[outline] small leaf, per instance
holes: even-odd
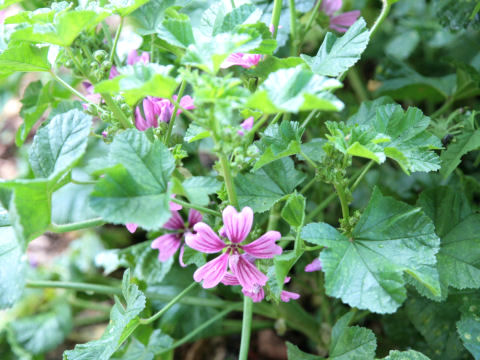
[[[193,204],[197,204],[203,206],[207,205],[209,203],[209,199],[208,195],[216,193],[220,189],[222,184],[217,180],[213,177],[201,176],[195,176],[187,179],[182,183],[185,193],[187,197]]]
[[[287,350],[287,354],[288,360],[320,360],[324,359],[319,356],[309,354],[302,351],[296,346],[289,342],[286,342]]]
[[[405,282],[401,273],[406,272],[424,285],[434,295],[440,294],[440,286],[435,265],[436,261],[435,255],[439,248],[439,240],[434,231],[433,222],[419,209],[382,195],[379,190],[375,188],[368,206],[353,230],[352,238],[348,238],[326,223],[313,223],[304,227],[301,234],[303,240],[326,247],[320,256],[325,274],[325,287],[328,295],[340,298],[349,305],[379,313],[392,313],[402,304],[406,297]]]
[[[120,357],[113,357],[112,360],[153,360],[156,355],[170,348],[173,344],[173,339],[168,335],[163,333],[160,329],[155,329],[151,334],[148,341],[148,344],[146,345],[134,338],[129,345],[125,353]]]
[[[382,359],[385,360],[430,360],[429,358],[421,353],[414,350],[402,351],[392,350],[388,353],[390,354],[386,357]]]
[[[282,218],[291,226],[297,228],[303,226],[305,217],[305,212],[306,200],[304,196],[300,194],[294,193],[289,197],[284,206],[281,213]]]
[[[74,350],[65,351],[64,356],[64,360],[84,360],[88,359],[103,360],[109,360],[116,350],[120,347],[123,342],[135,329],[138,325],[138,316],[145,307],[146,299],[144,295],[135,284],[130,284],[130,275],[128,269],[124,275],[122,287],[123,296],[125,300],[125,307],[117,301],[110,312],[110,322],[101,338],[98,340],[92,341],[85,344],[76,345]]]
[[[158,37],[163,40],[172,45],[185,49],[190,45],[195,43],[195,40],[190,19],[187,15],[183,14],[176,13],[176,16],[165,19],[160,26],[156,29]]]
[[[305,129],[300,127],[298,122],[283,121],[280,125],[276,124],[270,125],[262,135],[261,139],[255,143],[262,152],[262,154],[258,161],[255,163],[254,170],[257,170],[263,166],[271,162],[282,158],[288,156],[296,154],[301,151],[301,138]]]
[[[304,180],[305,176],[301,173],[295,170],[293,161],[289,158],[284,158],[273,162],[265,166],[256,172],[247,174],[239,174],[234,180],[239,203],[241,207],[250,206],[254,212],[263,212],[268,210],[279,200],[286,195],[291,194],[298,185]]]
[[[369,41],[369,33],[364,19],[360,18],[355,22],[341,38],[337,39],[335,35],[328,32],[316,56],[312,57],[302,54],[301,57],[315,74],[334,77],[340,75],[345,72],[359,60],[361,55],[366,48]]]
[[[448,145],[447,149],[443,151],[440,158],[442,163],[442,167],[440,172],[444,178],[448,177],[456,168],[460,164],[462,156],[469,152],[480,148],[480,129],[475,130],[470,130],[465,132],[460,135],[455,137],[453,142]]]
[[[140,7],[148,2],[150,0],[110,0],[107,4],[106,8],[118,14],[122,17],[124,17],[128,15],[139,8]]]
[[[45,47],[40,48],[28,42],[24,42],[22,43],[8,48],[0,54],[0,76],[7,76],[16,72],[48,72],[51,68],[47,58],[49,48]]]
[[[286,111],[296,113],[301,111],[317,109],[327,111],[340,111],[343,107],[343,103],[328,91],[343,86],[339,81],[314,74],[309,71],[305,70],[300,66],[293,68],[279,70],[270,74],[266,80],[260,85],[258,89],[248,100],[247,105],[269,114]]]
[[[29,160],[36,177],[47,178],[56,176],[63,173],[72,168],[85,152],[87,145],[88,137],[92,123],[91,117],[78,110],[74,109],[66,113],[55,116],[48,124],[38,130],[29,153]]]

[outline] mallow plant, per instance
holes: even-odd
[[[72,1],[0,0],[0,98],[21,94],[21,123],[14,139],[21,170],[19,178],[0,181],[0,315],[0,351],[2,359],[183,359],[189,343],[219,335],[227,339],[226,359],[267,359],[262,342],[249,340],[267,328],[285,344],[283,360],[320,359],[480,359],[480,217],[478,213],[480,133],[477,112],[480,89],[480,62],[478,41],[479,5],[467,0],[410,1],[178,0],[84,0]],[[30,242],[43,235],[61,240],[64,232],[71,244],[53,264],[37,264],[26,254]],[[79,336],[81,328],[101,324],[101,332]]]

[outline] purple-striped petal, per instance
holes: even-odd
[[[163,226],[164,229],[171,230],[182,230],[185,228],[183,219],[179,213],[178,211],[173,211],[171,213],[172,215],[169,219]]]
[[[193,234],[187,234],[185,240],[188,246],[198,251],[206,253],[215,253],[220,251],[224,249],[226,245],[208,225],[202,222],[195,224],[194,229],[197,233]]]
[[[194,209],[190,209],[188,216],[188,223],[190,228],[191,228],[198,223],[202,221],[203,217],[201,213],[198,211]]]
[[[185,267],[188,266],[184,263],[183,258],[185,246],[183,244],[180,248],[179,259],[179,263],[181,267]]]
[[[143,100],[143,109],[144,111],[147,128],[152,127],[158,127],[158,123],[157,118],[159,111],[158,106],[152,97],[148,97]]]
[[[170,204],[169,205],[170,211],[178,211],[182,209],[182,205],[176,203],[172,201],[168,203]],[[176,196],[176,194],[171,194],[170,198],[171,197],[173,200]]]
[[[322,270],[322,263],[320,259],[319,258],[315,258],[310,264],[306,265],[304,271],[307,272],[313,272]]]
[[[353,25],[360,15],[360,11],[359,10],[355,10],[353,11],[347,12],[331,18],[330,25],[329,27],[337,31],[342,33],[346,32],[351,25]]]
[[[245,290],[251,292],[258,288],[258,286],[262,287],[267,283],[268,277],[259,270],[251,263],[244,258],[243,255],[231,255],[229,259],[229,265],[232,272],[237,278],[240,283]]]
[[[150,126],[148,126],[146,121],[143,117],[142,115],[139,107],[136,107],[135,114],[135,124],[136,128],[140,131],[145,131]]]
[[[233,53],[226,58],[220,67],[224,69],[236,65],[240,66],[244,68],[249,68],[258,64],[258,63],[263,57],[262,55],[258,54]]]
[[[284,302],[288,302],[293,299],[294,300],[298,300],[296,299],[300,298],[300,294],[292,292],[284,291],[282,291],[280,295],[281,301]]]
[[[138,226],[136,225],[138,224],[132,223],[127,223],[126,226],[127,230],[131,233],[134,233],[136,230]]]
[[[127,57],[127,64],[129,65],[133,65],[139,62],[143,62],[144,64],[148,64],[150,60],[149,53],[143,51],[141,55],[138,55],[137,50],[131,50]]]
[[[240,213],[232,206],[227,206],[223,211],[223,219],[225,232],[228,238],[234,243],[240,243],[247,237],[250,232],[252,226],[253,220],[253,210],[249,207],[244,207]]]
[[[281,234],[277,231],[269,231],[263,235],[259,238],[251,243],[242,246],[243,250],[248,254],[254,257],[259,258],[271,258],[282,253],[282,248],[275,243],[281,238]]]
[[[228,265],[229,253],[225,253],[208,262],[204,265],[196,270],[193,277],[195,281],[200,282],[203,280],[202,288],[210,288],[214,287],[220,283],[224,276],[227,270]]]
[[[334,13],[340,10],[342,6],[342,0],[323,0],[319,8],[329,16],[331,17]]]
[[[157,238],[152,242],[151,247],[159,250],[159,254],[158,259],[162,262],[166,261],[177,251],[181,244],[181,240],[177,234],[166,234]]]
[[[240,285],[240,283],[236,277],[233,274],[226,272],[221,282],[225,285],[232,286]]]
[[[116,66],[112,66],[110,70],[109,77],[110,80],[118,76],[119,74],[118,70],[117,70]]]
[[[264,299],[265,295],[265,293],[263,287],[258,286],[257,288],[252,291],[247,291],[244,289],[242,289],[242,291],[244,295],[249,297],[256,303],[260,302]]]

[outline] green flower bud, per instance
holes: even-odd
[[[103,61],[101,65],[102,70],[107,70],[111,69],[112,65],[113,65],[112,62],[107,60],[108,61]]]
[[[101,62],[106,59],[108,55],[106,51],[102,50],[96,50],[93,55],[95,59],[99,62]]]

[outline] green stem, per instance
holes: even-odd
[[[292,56],[297,56],[297,42],[298,40],[297,35],[296,20],[296,16],[295,1],[293,0],[289,0],[290,19],[291,41],[291,47],[290,52]]]
[[[93,106],[99,107],[95,104],[94,104],[83,95],[71,86],[52,71],[51,70],[50,73],[54,79],[58,82],[83,101],[88,104],[95,105]]]
[[[316,170],[318,167],[316,163],[311,159],[302,151],[300,151],[300,155],[304,158],[306,162],[310,165]]]
[[[79,308],[93,310],[100,311],[108,313],[110,313],[111,307],[111,306],[106,305],[91,301],[77,298],[71,298],[73,299],[69,299],[69,303],[73,306]]]
[[[183,207],[188,208],[194,209],[204,213],[212,215],[217,217],[221,217],[221,213],[217,211],[204,207],[192,204],[176,198],[173,198],[169,201],[171,201],[183,206]]]
[[[301,125],[301,128],[305,128],[309,123],[316,115],[318,113],[317,110],[314,110],[310,112],[310,113]]]
[[[235,1],[234,0],[230,0],[232,8],[235,9],[236,8]]]
[[[344,219],[344,220],[348,221],[349,219],[349,211],[348,202],[346,198],[345,190],[341,184],[334,184],[334,186],[338,195],[341,205],[342,211],[342,215]]]
[[[255,134],[260,128],[268,119],[268,116],[263,116],[256,122],[252,128],[249,133],[252,135],[252,138]],[[281,117],[282,113],[278,113],[274,118],[271,123],[272,124],[276,122]]]
[[[276,39],[280,18],[282,6],[282,0],[274,0],[273,11],[272,16],[273,34],[273,38]]]
[[[74,63],[78,71],[79,70],[93,85],[93,82],[91,78],[86,75],[84,69],[82,65],[78,60],[77,58],[73,53],[70,48],[66,47],[65,50],[71,59]]]
[[[219,154],[221,166],[229,200],[229,201],[234,207],[238,208],[239,205],[238,202],[234,186],[233,181],[230,170],[229,162],[226,156],[222,153],[220,154]]]
[[[116,52],[116,50],[121,32],[123,27],[124,18],[122,17],[119,25],[116,32],[114,41],[111,50],[109,58],[110,62],[113,62],[114,57]]]
[[[169,122],[168,128],[165,139],[165,144],[168,146],[175,121],[177,117],[177,113],[179,106],[179,102],[183,96],[186,86],[186,82],[187,81],[183,80],[180,86],[179,92],[178,92],[177,96],[177,100],[178,102],[174,105],[174,109]]]
[[[310,188],[310,187],[314,185],[314,184],[317,180],[315,176],[300,190],[300,192],[303,196]]]
[[[319,245],[315,246],[312,247],[308,246],[305,247],[305,251],[314,251],[322,249],[325,246]]]
[[[360,183],[363,178],[370,169],[374,164],[375,163],[372,159],[363,169],[356,179],[351,188],[352,193],[353,191]]]
[[[133,125],[122,110],[120,108],[113,99],[111,95],[106,93],[102,93],[101,95],[107,105],[121,124],[124,129],[130,128],[134,126]]]
[[[455,101],[455,97],[453,96],[451,97],[449,97],[445,103],[437,110],[432,114],[431,113],[430,117],[434,118],[439,116],[446,112],[454,102]]]
[[[149,324],[157,320],[158,319],[173,306],[183,297],[198,284],[197,282],[193,282],[186,288],[176,296],[159,311],[157,313],[146,319],[141,319],[140,318],[139,323],[145,325]]]
[[[84,181],[73,179],[74,178],[70,179],[70,182],[74,184],[83,185],[92,185],[97,183],[99,181],[93,180]]]
[[[186,115],[191,121],[195,121],[196,120],[194,115],[193,114],[193,113],[181,106],[179,102],[172,99],[171,98],[171,103],[179,107],[176,109],[180,109],[182,110],[182,114]],[[179,100],[178,98],[177,100]]]
[[[363,83],[355,67],[353,67],[348,71],[347,76],[348,79],[351,86],[354,91],[356,96],[360,103],[361,102],[367,101],[369,100],[369,96],[367,91],[363,84]]]
[[[376,20],[370,31],[370,38],[372,38],[387,17],[390,10],[391,6],[388,0],[382,0],[383,5],[380,14]]]
[[[171,347],[160,352],[160,354],[166,353],[173,350],[178,347],[188,342],[205,329],[207,328],[215,322],[219,320],[227,315],[237,308],[233,306],[224,310],[213,317],[192,331],[187,335],[181,339],[176,341]]]
[[[78,230],[94,227],[101,226],[106,222],[101,218],[95,218],[91,219],[77,222],[66,224],[56,224],[52,223],[48,228],[48,231],[56,233],[63,233]]]
[[[336,198],[336,194],[334,193],[332,193],[317,206],[313,211],[308,214],[305,221],[308,223],[309,222],[319,214]]]
[[[318,14],[318,11],[322,2],[322,0],[318,0],[315,5],[311,13],[304,31],[304,34],[306,34],[310,29],[313,23],[313,22]]]
[[[244,296],[244,303],[243,312],[242,327],[241,340],[239,356],[239,360],[247,360],[248,358],[250,339],[251,332],[252,318],[253,302],[251,298],[247,296]]]

